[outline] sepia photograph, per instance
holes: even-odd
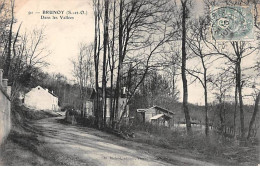
[[[0,0],[0,166],[178,166],[260,166],[260,112],[260,0]]]

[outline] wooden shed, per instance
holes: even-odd
[[[153,106],[153,107],[146,109],[137,109],[136,114],[137,112],[137,117],[143,122],[149,122],[156,125],[163,126],[169,126],[167,127],[173,126],[174,122],[174,116],[175,114],[173,112],[159,106]]]

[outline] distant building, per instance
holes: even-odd
[[[173,126],[174,122],[174,113],[166,109],[159,106],[153,106],[153,107],[146,109],[137,109],[136,114],[137,112],[137,119],[138,119],[143,122],[149,122],[156,125],[162,126],[166,126],[168,127]]]
[[[47,89],[42,88],[41,86],[36,86],[38,87],[32,88],[30,92],[26,93],[24,97],[24,103],[26,107],[35,109],[40,110],[45,110],[58,111],[59,108],[58,103],[58,97],[52,92],[51,92]]]
[[[86,100],[84,104],[85,112],[84,111],[84,116],[94,116],[94,111],[93,102],[90,100]]]
[[[129,105],[125,105],[127,104],[126,92],[123,87],[121,96],[119,98],[119,103],[118,108],[119,112],[118,117],[115,118],[115,120],[119,120],[119,119],[121,116],[125,107],[126,107],[126,112],[124,116],[125,119],[129,117]],[[111,108],[111,103],[113,100],[115,90],[112,91],[112,94],[110,88],[107,88],[106,91],[106,108],[107,106],[106,113],[106,117],[108,121],[110,119],[110,115],[112,107]],[[92,103],[94,103],[94,105],[89,104],[94,107],[92,108],[93,111],[95,107],[96,108],[97,103],[96,98],[97,93],[99,94],[100,98],[101,99],[102,99],[102,88],[100,88],[99,87],[98,92],[96,92],[94,89],[91,96]],[[100,106],[102,102],[99,99],[99,106]]]
[[[85,114],[82,116],[86,117],[90,116],[94,116],[94,103],[92,98],[91,100],[92,94],[94,91],[94,89],[92,88],[84,88],[83,91],[85,95],[84,94],[83,108],[84,106],[83,112],[84,110],[83,114]]]

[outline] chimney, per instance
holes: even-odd
[[[5,92],[7,92],[8,80],[9,79],[2,79],[2,86]]]
[[[122,94],[125,95],[126,95],[126,87],[123,87],[123,89]]]
[[[3,74],[3,69],[0,69],[0,86],[2,86]]]
[[[11,86],[7,86],[7,94],[10,98],[11,94]]]

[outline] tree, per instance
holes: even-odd
[[[142,58],[138,61],[145,63],[149,57],[149,51],[153,51],[153,47],[148,46],[152,43],[153,46],[157,46],[153,44],[159,41],[159,46],[162,46],[158,39],[160,39],[154,35],[157,29],[159,33],[164,31],[164,25],[160,23],[158,18],[164,12],[161,12],[164,8],[168,10],[169,1],[156,1],[146,0],[142,1],[130,0],[120,0],[118,3],[114,3],[113,7],[117,7],[118,9],[118,13],[115,13],[117,10],[112,10],[115,14],[114,15],[112,31],[112,45],[111,49],[117,49],[116,53],[115,51],[111,52],[111,56],[115,56],[117,54],[118,59],[112,59],[117,62],[111,68],[117,68],[116,72],[115,71],[110,69],[111,77],[113,77],[114,72],[116,74],[115,91],[113,105],[113,117],[117,122],[120,118],[118,107],[119,103],[119,98],[121,94],[122,84],[125,68],[123,68],[123,65],[128,62],[135,57],[141,56],[143,54]],[[169,20],[169,18],[164,18],[165,20]],[[133,56],[135,52],[138,54]],[[151,53],[154,55],[154,52]],[[118,48],[114,47],[117,46]]]
[[[112,33],[112,39],[110,43],[108,43],[108,60],[110,72],[110,91],[111,95],[113,94],[114,78],[115,62],[116,62],[115,55],[115,50],[116,52],[115,45],[115,37],[116,23],[115,18],[116,20],[116,0],[114,0],[113,7],[112,6],[113,10]],[[111,125],[113,129],[114,127],[114,115],[115,109],[114,111],[115,103],[115,99],[112,100],[114,101],[110,101],[110,127]]]
[[[200,61],[198,62],[201,64],[202,70],[197,69],[199,68],[195,68],[192,70],[187,70],[189,74],[193,76],[196,80],[200,80],[199,81],[202,86],[204,90],[204,97],[205,117],[205,133],[207,137],[209,134],[209,130],[208,109],[208,85],[209,75],[208,70],[210,65],[212,65],[213,61],[211,58],[212,55],[209,55],[207,52],[206,54],[207,48],[206,40],[208,32],[207,30],[208,28],[208,22],[207,18],[202,18],[202,17],[198,19],[198,21],[193,23],[192,27],[192,31],[189,39],[188,40],[188,45],[189,47],[192,51],[195,56],[195,58],[198,57]]]
[[[217,109],[219,117],[220,123],[220,127],[219,129],[222,135],[226,122],[225,116],[226,114],[226,99],[230,91],[232,82],[232,78],[231,80],[228,75],[230,73],[226,71],[224,71],[214,76],[216,78],[212,78],[210,82],[213,84],[213,90],[217,100],[218,100],[219,103],[217,107],[218,107]]]
[[[248,141],[253,135],[253,126],[255,123],[257,114],[259,111],[260,94],[259,83],[259,79],[260,73],[255,73],[251,78],[252,83],[250,84],[249,82],[249,85],[253,85],[250,87],[254,90],[253,91],[252,95],[254,99],[254,108],[252,116],[250,120],[248,131],[247,138]],[[260,68],[260,66],[259,61],[256,61],[254,68],[255,72],[259,72]]]
[[[13,42],[12,49],[13,47],[11,60],[9,68],[9,74],[8,78],[10,83],[12,86],[12,98],[15,98],[17,95],[19,90],[22,86],[27,87],[31,87],[34,85],[33,82],[33,76],[32,75],[38,72],[42,67],[46,67],[48,64],[44,59],[50,55],[51,53],[43,44],[45,37],[44,32],[44,28],[43,28],[38,29],[36,28],[30,32],[26,32],[23,34],[18,36],[19,30],[19,28],[16,34],[15,40]]]
[[[102,84],[102,108],[103,122],[103,126],[106,127],[106,111],[107,113],[106,106],[106,89],[107,73],[106,75],[107,69],[107,57],[108,49],[107,51],[108,43],[108,28],[109,20],[108,16],[109,6],[109,0],[105,0],[105,14],[104,19],[105,17],[104,24],[104,29],[103,46],[104,50],[103,51],[103,67]]]
[[[95,67],[95,86],[96,92],[98,91],[99,85],[99,63],[100,49],[101,51],[100,46],[101,41],[100,34],[100,25],[101,15],[100,0],[93,0],[93,4],[95,21],[95,28],[94,45],[94,58],[93,56]],[[100,114],[99,95],[97,94],[95,100],[96,98],[96,103],[94,112],[95,114],[95,125],[99,127],[97,128],[100,128]]]
[[[93,46],[91,43],[88,47],[86,44],[81,43],[79,47],[79,53],[77,59],[77,60],[72,61],[72,62],[74,66],[74,75],[76,78],[79,85],[80,95],[80,101],[81,105],[80,109],[82,118],[84,115],[84,103],[86,95],[86,93],[85,92],[87,87],[92,87],[92,82],[91,84],[93,78],[92,75],[93,67],[93,63],[92,59],[93,55]]]
[[[188,0],[181,0],[182,14],[182,63],[181,70],[183,86],[183,109],[185,116],[187,132],[190,134],[192,132],[191,125],[190,117],[189,113],[188,102],[188,90],[186,74],[186,62],[187,58],[186,53],[186,23],[188,16]]]
[[[259,103],[260,97],[260,93],[258,90],[258,94],[257,92],[254,105],[254,109],[253,114],[250,121],[249,126],[247,138],[247,141],[252,135],[253,123],[254,125],[256,117],[258,110],[259,112]]]
[[[9,32],[8,39],[7,47],[6,51],[7,50],[5,59],[4,72],[3,76],[6,77],[8,77],[9,70],[11,62],[11,56],[12,42],[13,32],[14,16],[14,10],[15,0],[12,0],[11,3],[11,19]]]
[[[6,53],[7,43],[8,42],[7,38],[9,33],[8,28],[9,23],[10,25],[10,12],[9,7],[6,1],[1,1],[0,4],[0,67],[3,69],[5,61],[4,63]]]
[[[248,56],[252,55],[256,50],[258,50],[254,45],[253,43],[244,41],[231,41],[229,42],[217,43],[223,49],[227,50],[231,48],[232,49],[232,53],[231,53],[227,51],[223,52],[222,53],[221,48],[217,48],[216,41],[214,45],[212,44],[213,46],[215,51],[221,56],[227,59],[228,61],[234,65],[235,69],[236,84],[235,95],[238,93],[238,97],[240,114],[240,121],[241,139],[244,140],[245,138],[246,130],[245,132],[244,117],[244,111],[243,106],[244,108],[243,99],[243,95],[242,91],[245,84],[245,81],[242,76],[242,60]],[[257,2],[255,1],[246,1],[242,0],[236,1],[231,0],[227,0],[223,2],[227,5],[232,6],[241,5],[239,6],[246,5],[255,4],[254,7],[257,7],[255,6]],[[254,16],[255,20],[258,16],[257,15],[257,9],[255,8],[255,12],[256,12]],[[258,23],[255,23],[256,28],[257,27]],[[216,3],[216,1],[213,2]],[[236,100],[236,95],[235,98]]]
[[[164,73],[165,71],[165,76],[167,76],[171,90],[170,92],[172,97],[174,101],[177,101],[179,98],[180,91],[179,90],[177,87],[178,78],[180,73],[179,74],[180,66],[180,52],[181,54],[180,47],[181,49],[180,44],[179,42],[172,41],[174,42],[170,42],[166,45],[164,45],[165,51],[162,55],[163,60],[162,58],[158,59],[157,63],[158,65],[158,69],[163,71]]]

